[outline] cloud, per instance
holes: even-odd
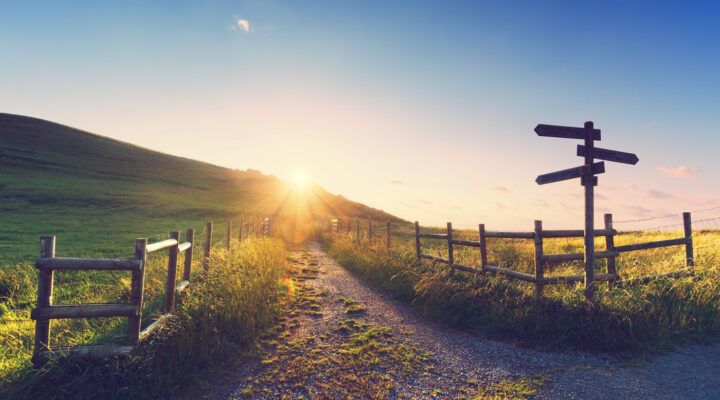
[[[235,17],[235,23],[236,24],[231,27],[232,30],[239,30],[246,33],[252,32],[254,31],[254,27],[252,26],[248,20]]]
[[[671,194],[664,192],[650,189],[647,192],[650,197],[657,199],[667,199],[675,197]]]
[[[627,190],[630,191],[636,191],[638,190],[638,186],[635,184],[631,183],[627,183],[621,185],[622,188]]]
[[[508,192],[509,190],[507,187],[503,186],[496,186],[498,185],[490,187],[490,189],[495,191],[502,192]]]
[[[499,202],[496,202],[496,207],[499,209],[505,209],[506,207],[505,205]]]
[[[665,173],[666,176],[673,178],[690,179],[694,178],[697,174],[697,169],[692,167],[684,166],[678,166],[673,168],[661,166],[657,168],[657,169]]]
[[[404,185],[404,182],[399,180],[392,180],[388,183],[395,185]]]
[[[417,202],[424,204],[432,205],[436,204],[435,203],[429,200],[425,199],[418,199]]]

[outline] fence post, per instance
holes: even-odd
[[[692,232],[691,212],[684,212],[683,215],[684,230],[686,241],[686,265],[689,269],[694,267],[694,256]]]
[[[176,245],[169,248],[168,267],[168,272],[166,284],[165,313],[172,313],[174,306],[175,290],[177,269],[178,249],[180,232],[178,231],[172,231],[169,236],[177,241]]]
[[[484,272],[487,264],[487,250],[486,246],[485,225],[483,224],[479,224],[479,238],[481,257],[481,268]]]
[[[244,220],[244,218],[243,217],[240,221],[239,228],[239,233],[238,238],[239,242],[242,242],[243,238]]]
[[[388,220],[386,230],[386,247],[389,248],[390,248],[390,232],[391,224]]]
[[[32,358],[33,364],[40,365],[42,361],[39,356],[40,352],[50,350],[50,346],[49,341],[51,321],[48,319],[37,319],[35,326],[35,340],[34,353]],[[53,269],[38,269],[37,307],[46,307],[52,305],[53,279]],[[41,236],[40,249],[40,258],[55,258],[55,236]]]
[[[145,238],[139,238],[135,240],[134,258],[141,261],[141,266],[140,270],[132,272],[130,303],[137,306],[136,314],[128,318],[127,337],[128,344],[133,345],[137,344],[140,332],[143,307],[144,279],[147,261],[147,244],[148,240]]]
[[[189,282],[190,278],[192,263],[193,254],[194,246],[194,235],[195,231],[193,227],[186,230],[186,241],[190,243],[190,247],[186,250],[185,254],[183,276],[183,280]]]
[[[368,237],[370,242],[372,242],[372,222],[370,219],[368,222]]]
[[[536,219],[534,230],[535,260],[535,275],[536,297],[536,301],[540,302],[543,296],[544,282],[544,267],[545,261],[543,251],[542,225],[542,221]]]
[[[212,238],[213,222],[209,220],[206,224],[206,236],[204,246],[203,262],[203,266],[206,271],[209,270],[210,255]]]
[[[230,247],[231,242],[231,238],[232,222],[230,221],[229,220],[227,224],[226,243],[226,248],[229,249]]]
[[[606,259],[607,273],[608,274],[616,275],[616,261],[615,257],[609,257]],[[609,235],[605,236],[606,246],[606,252],[614,252],[614,235]],[[613,230],[613,217],[611,213],[608,213],[604,215],[605,230]],[[609,279],[608,284],[608,290],[611,290],[613,286],[613,281]]]
[[[350,234],[351,232],[352,223],[351,221],[351,217],[348,217],[347,233]]]
[[[448,258],[450,269],[450,273],[454,275],[454,267],[453,269],[454,261],[453,247],[452,240],[452,224],[451,222],[447,222],[447,234],[448,254]]]
[[[357,219],[356,222],[356,238],[359,243],[360,240],[360,219]]]
[[[421,246],[419,234],[420,234],[419,229],[419,222],[415,220],[415,233],[416,255],[419,260],[421,257]]]

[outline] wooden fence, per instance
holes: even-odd
[[[146,238],[135,239],[134,257],[129,259],[96,259],[55,257],[56,236],[41,236],[40,256],[36,263],[38,274],[37,307],[31,311],[31,319],[36,320],[35,339],[32,361],[37,367],[43,364],[55,354],[85,357],[99,357],[113,355],[127,355],[141,341],[145,339],[165,323],[174,310],[176,294],[188,288],[190,283],[193,253],[195,242],[195,230],[191,228],[186,230],[186,241],[181,243],[179,230],[170,232],[170,238],[149,244]],[[52,305],[54,271],[71,271],[69,270],[120,271],[131,271],[130,303],[83,304],[69,305]],[[128,323],[125,343],[90,346],[60,347],[50,347],[51,319],[100,318],[106,317],[128,317]],[[168,250],[167,279],[162,316],[141,331],[141,326],[145,275],[148,255],[163,250]],[[270,218],[260,218],[254,217],[240,222],[240,233],[238,239],[242,242],[244,230],[246,236],[268,236],[270,231]],[[202,266],[208,271],[212,244],[213,222],[207,222]],[[181,282],[176,285],[178,256],[184,252],[183,274]],[[227,229],[226,246],[230,246],[232,222],[228,222]]]
[[[348,217],[346,222],[341,218],[336,218],[330,219],[325,222],[324,223],[328,232],[335,233],[344,233],[351,234],[352,230],[352,219]],[[373,228],[375,229],[375,233],[385,231],[384,238],[385,236],[385,244],[387,248],[390,248],[391,242],[391,224],[388,220],[385,224],[373,225],[373,220],[368,220],[367,231],[367,240],[372,242],[374,233]],[[360,219],[356,219],[356,237],[359,241],[361,237],[361,223]]]
[[[585,275],[545,276],[545,267],[549,264],[571,261],[584,261],[584,253],[545,254],[543,250],[543,238],[581,238],[585,236],[584,230],[543,230],[541,221],[535,221],[534,232],[500,232],[486,231],[483,223],[478,226],[479,241],[460,240],[453,238],[452,223],[447,223],[447,234],[420,233],[419,223],[415,221],[415,234],[416,254],[419,259],[427,259],[441,263],[448,264],[450,268],[473,273],[491,272],[501,274],[513,279],[534,283],[538,300],[542,298],[544,286],[549,285],[584,282]],[[612,214],[605,214],[605,228],[594,231],[595,236],[605,237],[606,251],[595,251],[595,259],[607,259],[607,271],[603,274],[596,274],[593,282],[608,282],[610,286],[625,286],[648,283],[656,279],[678,277],[693,274],[694,264],[691,213],[683,213],[684,237],[675,239],[619,246],[614,246],[614,238],[618,233],[613,227]],[[649,249],[685,245],[686,269],[664,274],[626,280],[622,280],[616,271],[616,259],[621,253]],[[487,251],[487,238],[532,240],[534,244],[535,262],[535,273],[532,275],[488,264]],[[454,246],[464,246],[480,248],[481,262],[480,268],[462,265],[455,262],[453,250]],[[421,238],[447,240],[448,257],[444,258],[422,253]]]

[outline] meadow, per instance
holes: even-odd
[[[424,315],[435,320],[488,337],[555,349],[559,348],[626,353],[641,353],[662,351],[684,343],[714,342],[720,338],[720,230],[696,230],[693,237],[700,256],[696,258],[695,276],[660,280],[644,285],[609,289],[606,283],[601,284],[592,302],[585,299],[582,284],[545,286],[545,300],[536,304],[534,285],[489,273],[476,275],[458,271],[453,273],[445,264],[417,260],[415,251],[414,228],[408,224],[393,226],[392,246],[386,249],[384,236],[368,243],[364,234],[359,242],[353,235],[323,233],[318,236],[330,255],[371,283],[397,297],[411,303]],[[666,273],[684,268],[684,246],[625,253],[616,260],[617,270],[623,279]],[[531,274],[534,270],[534,249],[532,241],[500,239],[488,239],[488,263]],[[673,231],[627,232],[616,237],[615,246],[681,237],[683,233]],[[583,251],[582,239],[545,239],[545,252],[549,254]],[[480,267],[479,249],[456,246],[455,259],[459,264]],[[546,269],[546,276],[582,274],[582,262],[567,262]],[[423,253],[447,257],[446,241],[423,239]],[[453,236],[467,240],[477,240],[477,232],[456,231]],[[605,272],[605,260],[597,260],[596,272]],[[595,248],[603,249],[604,242],[599,238]],[[439,230],[424,230],[428,232],[443,233]]]
[[[273,326],[282,313],[287,290],[283,282],[287,253],[284,240],[272,238],[251,238],[239,244],[236,240],[229,250],[218,244],[213,248],[210,271],[206,273],[196,256],[190,288],[178,297],[175,314],[164,327],[145,341],[128,358],[82,361],[58,358],[37,371],[30,364],[34,334],[34,324],[24,313],[16,312],[1,325],[0,337],[1,393],[14,398],[169,398],[202,384],[203,380],[213,374],[219,365],[236,365],[255,351],[255,345],[262,333]],[[129,294],[129,277],[109,275],[98,279],[99,272],[72,272],[57,273],[55,299],[60,303],[126,301]],[[126,318],[97,318],[84,320],[53,320],[51,345],[71,345],[121,342],[124,338]],[[156,256],[149,259],[145,287],[146,303],[143,316],[143,328],[159,317],[164,298],[167,256]]]

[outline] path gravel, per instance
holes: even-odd
[[[299,326],[293,335],[299,337],[320,335],[337,327],[338,323],[347,318],[340,299],[353,299],[368,309],[362,316],[364,321],[389,328],[396,339],[417,344],[418,348],[431,354],[434,368],[421,379],[409,379],[402,389],[415,398],[465,398],[474,388],[487,386],[500,381],[538,373],[548,374],[551,378],[537,399],[645,399],[703,399],[720,398],[720,346],[690,347],[666,356],[659,357],[640,367],[616,368],[619,362],[612,357],[573,352],[569,353],[539,351],[520,347],[512,344],[485,339],[430,322],[417,315],[407,304],[396,301],[376,292],[322,251],[318,243],[309,243],[309,251],[318,261],[319,276],[304,283],[326,294],[321,304],[322,316],[318,318],[304,317],[299,320]],[[243,398],[241,394],[244,383],[265,368],[259,363],[251,363],[217,386],[205,398]]]

